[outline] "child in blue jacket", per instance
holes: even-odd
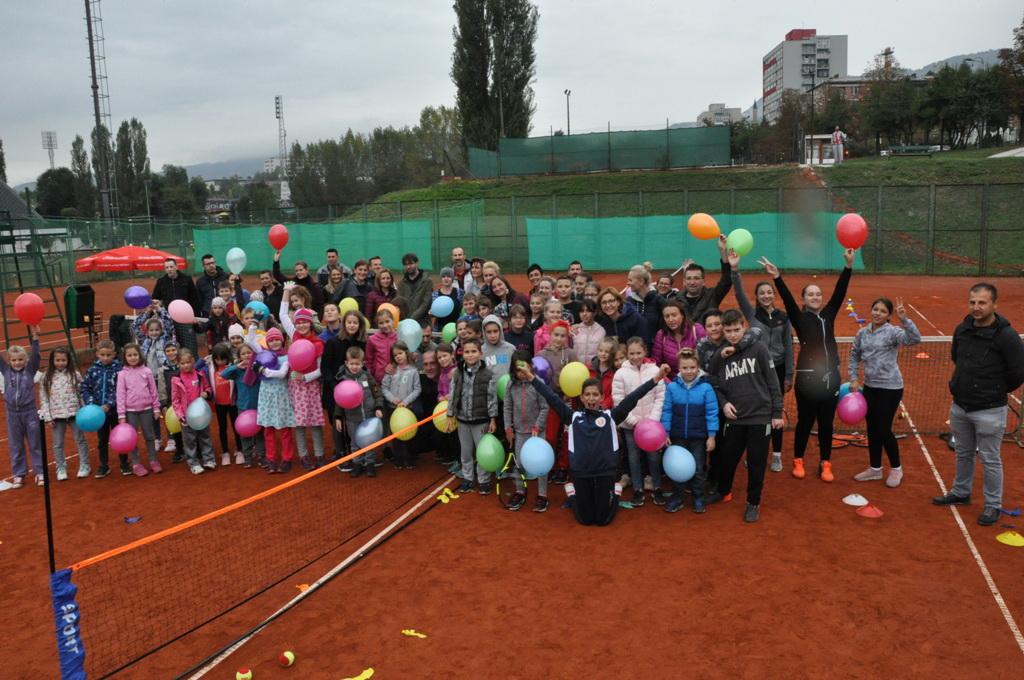
[[[123,365],[117,358],[114,342],[106,339],[96,343],[96,360],[88,369],[84,378],[80,384],[80,394],[83,405],[95,404],[101,407],[106,415],[106,420],[98,432],[99,465],[94,477],[98,479],[107,476],[110,472],[108,455],[110,430],[118,423],[116,403],[116,390],[117,376]],[[121,475],[132,475],[132,469],[125,458],[121,466]]]
[[[254,350],[248,345],[242,345],[239,350],[238,361],[226,367],[220,374],[223,378],[234,381],[235,406],[239,412],[257,409],[260,383],[255,372],[251,370],[251,365],[255,355]],[[262,468],[265,464],[265,444],[263,434],[260,432],[253,436],[241,436],[241,447],[244,461],[243,468],[253,468],[254,462]]]
[[[688,485],[693,493],[693,509],[695,513],[704,513],[706,508],[704,496],[705,480],[705,466],[707,454],[714,450],[719,424],[719,410],[717,396],[713,387],[704,373],[699,367],[696,350],[684,347],[678,354],[678,375],[668,386],[665,393],[661,421],[672,444],[684,447],[693,455],[696,465],[695,475],[689,483],[674,482],[673,494],[665,506],[665,512],[676,513],[683,505],[683,490]]]

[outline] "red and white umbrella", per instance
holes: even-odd
[[[90,272],[94,271],[105,272],[144,271],[159,271],[163,269],[165,261],[170,258],[176,261],[179,269],[185,269],[187,264],[185,258],[159,250],[131,245],[105,251],[77,260],[76,267],[76,272]]]

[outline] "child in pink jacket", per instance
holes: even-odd
[[[634,438],[634,429],[640,420],[646,418],[660,421],[664,402],[665,386],[662,382],[644,396],[621,424],[627,451],[631,482],[634,489],[632,499],[633,507],[644,505],[644,481],[640,456],[641,451]],[[646,343],[640,337],[631,337],[626,344],[626,360],[616,372],[612,381],[612,401],[616,406],[638,387],[658,376],[660,368],[648,359]],[[656,505],[664,505],[666,499],[660,488],[661,482],[661,449],[647,453],[653,488],[653,500]]]
[[[141,428],[148,449],[149,471],[141,462],[137,445],[131,452],[131,466],[129,467],[128,454],[119,453],[122,475],[134,474],[139,477],[145,477],[149,472],[160,473],[162,469],[157,458],[155,419],[160,418],[160,402],[155,380],[151,369],[143,362],[141,349],[138,344],[132,343],[124,347],[124,368],[117,374],[116,393],[116,401],[119,423],[127,422],[137,431]]]
[[[178,359],[179,373],[171,379],[172,406],[181,425],[184,453],[191,472],[196,475],[204,473],[204,469],[214,470],[216,465],[209,427],[209,416],[205,424],[189,422],[187,418],[188,406],[198,398],[209,399],[211,395],[211,388],[204,372],[195,371],[195,358],[191,351],[183,347],[179,352]]]
[[[382,383],[385,371],[391,359],[391,348],[397,341],[397,335],[394,331],[394,320],[390,312],[384,310],[377,313],[378,332],[368,336],[365,357],[366,368],[378,383]]]

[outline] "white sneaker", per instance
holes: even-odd
[[[42,474],[38,474],[36,475],[35,476],[35,482],[36,486],[40,486],[41,487],[45,485],[44,477]]]
[[[900,486],[903,476],[903,472],[902,468],[892,468],[890,471],[885,483],[888,488],[895,488]]]
[[[652,477],[648,475],[644,477],[643,484],[643,491],[653,491],[654,489]]]
[[[620,487],[624,488],[629,487],[631,483],[630,476],[627,474],[623,474],[620,479],[618,483]]]
[[[881,468],[877,469],[871,468],[870,467],[863,471],[854,475],[854,480],[860,482],[883,480],[883,473]]]
[[[770,469],[773,472],[781,472],[783,469],[782,456],[781,452],[772,453]]]
[[[234,455],[234,463],[237,465],[242,465],[246,462],[243,455],[241,451],[236,451]]]
[[[221,466],[231,465],[231,455],[227,452],[223,452],[221,459]]]
[[[91,476],[91,467],[87,464],[83,465],[80,465],[77,474],[77,478],[83,478]]]
[[[176,445],[174,439],[168,439],[166,446],[164,448],[164,452],[172,452],[176,451]]]
[[[56,467],[56,477],[58,481],[64,481],[68,479],[67,471],[65,465],[61,465]]]
[[[192,474],[197,475],[204,473],[204,468],[198,464],[194,464],[190,466],[190,470]]]

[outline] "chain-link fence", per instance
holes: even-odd
[[[696,241],[685,231],[686,218],[695,211],[714,214],[725,232],[741,226],[755,234],[754,255],[765,254],[791,269],[830,269],[839,259],[839,247],[834,238],[834,224],[840,213],[859,212],[870,225],[870,237],[860,253],[865,271],[951,275],[1019,275],[1024,269],[1024,184],[874,186],[833,188],[699,189],[622,193],[558,194],[455,200],[405,201],[267,211],[232,216],[231,224],[150,221],[94,222],[78,220],[50,220],[40,226],[41,248],[60,263],[68,277],[74,276],[74,260],[98,251],[130,243],[157,248],[191,259],[205,251],[218,253],[236,244],[250,251],[250,270],[263,264],[264,229],[273,223],[287,223],[293,235],[287,258],[321,262],[326,247],[338,247],[345,261],[381,254],[389,266],[398,266],[400,253],[415,249],[424,261],[440,267],[453,246],[463,246],[468,254],[499,262],[504,271],[523,272],[531,262],[560,267],[578,258],[591,270],[620,270],[647,259],[658,267],[678,264],[681,258],[715,259],[713,243]]]

